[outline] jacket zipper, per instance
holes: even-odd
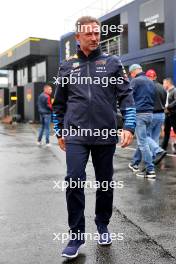
[[[90,110],[91,104],[91,100],[92,96],[90,84],[88,81],[88,92],[89,106],[89,127],[91,130],[91,113],[90,115],[91,112],[91,108]],[[87,77],[91,77],[90,74],[90,66],[88,61],[87,63]]]

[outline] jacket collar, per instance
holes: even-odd
[[[138,73],[135,77],[136,78],[140,76],[145,76],[145,73],[143,72]]]
[[[100,47],[99,47],[93,51],[87,56],[86,56],[82,50],[81,51],[80,46],[77,46],[77,52],[78,58],[80,58],[84,60],[89,60],[97,57],[102,54]]]
[[[174,85],[170,90],[168,90],[169,93],[175,89]]]

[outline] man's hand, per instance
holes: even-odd
[[[66,150],[65,146],[65,142],[64,138],[59,138],[58,140],[58,144],[60,148],[64,151]]]
[[[164,111],[167,115],[169,112],[168,108],[165,108]]]
[[[133,140],[133,135],[130,131],[124,130],[122,130],[121,137],[121,147],[124,148],[131,144]]]

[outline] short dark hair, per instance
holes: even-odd
[[[45,88],[47,86],[51,87],[53,90],[53,83],[49,82],[47,82],[45,83],[43,88]]]
[[[96,18],[91,16],[83,16],[81,17],[76,21],[75,26],[75,30],[77,33],[81,31],[79,30],[80,26],[90,23],[94,23],[93,22],[97,23],[97,25],[101,26],[101,25],[100,21]]]
[[[168,77],[163,80],[164,81],[165,80],[169,82],[169,83],[173,85],[174,83],[173,84],[173,79],[170,77]]]

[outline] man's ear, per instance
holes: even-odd
[[[77,45],[81,46],[80,45],[80,41],[79,34],[80,33],[75,34],[75,37]]]
[[[79,33],[76,33],[75,36],[76,41],[79,42]]]

